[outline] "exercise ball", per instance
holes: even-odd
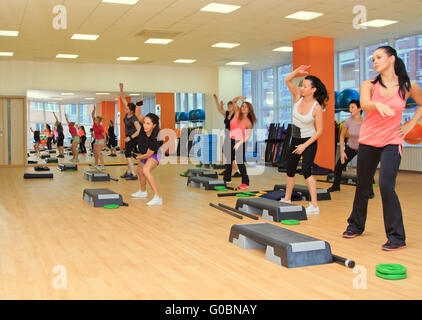
[[[175,122],[178,123],[179,121],[179,113],[181,112],[175,112]]]
[[[414,99],[410,97],[409,97],[406,102],[406,107],[404,108],[412,108],[417,107],[417,105]]]
[[[189,119],[188,113],[184,112],[180,112],[179,115],[178,120],[180,121],[178,122],[184,121],[188,121]]]
[[[189,113],[189,117],[188,115],[189,121],[194,121],[198,120],[196,118],[196,113],[195,115],[196,110],[191,110]]]
[[[338,99],[339,93],[338,91],[335,91],[335,113],[338,113],[342,110],[338,109],[341,107],[339,107],[339,103]]]
[[[415,126],[405,137],[404,139],[406,143],[414,145],[422,143],[422,120],[415,125]],[[406,124],[410,121],[408,121],[404,123]]]
[[[341,109],[343,111],[348,111],[349,109],[349,105],[352,100],[360,100],[360,93],[353,89],[345,89],[339,94],[338,99],[339,109]]]
[[[205,121],[205,111],[201,109],[197,109],[195,113],[195,116],[198,121]]]

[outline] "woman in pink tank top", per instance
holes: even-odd
[[[237,104],[238,100],[243,99],[241,100],[247,99],[244,97],[236,97],[232,102],[235,114],[230,123],[230,151],[227,146],[224,151],[226,151],[225,157],[226,159],[224,180],[227,184],[231,182],[232,163],[234,159],[238,166],[242,179],[242,183],[239,187],[239,189],[245,189],[249,187],[249,179],[245,164],[245,155],[246,143],[251,136],[253,127],[256,122],[256,118],[252,104],[243,100],[240,108]]]
[[[422,92],[418,84],[409,79],[403,61],[398,57],[395,49],[389,46],[381,46],[373,52],[373,62],[374,70],[379,74],[375,79],[365,81],[362,85],[360,91],[360,99],[362,108],[366,113],[360,132],[357,167],[357,184],[352,212],[348,220],[348,227],[343,234],[343,238],[353,238],[363,233],[367,215],[368,200],[374,175],[378,165],[380,163],[379,184],[382,201],[385,230],[388,241],[382,246],[382,250],[391,251],[406,248],[406,241],[401,206],[395,190],[395,183],[400,164],[404,136],[411,130],[422,117],[422,107],[419,107],[411,121],[405,125],[401,125],[403,111],[408,98],[412,97],[418,105],[422,105]]]

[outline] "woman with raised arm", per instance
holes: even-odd
[[[234,118],[235,114],[232,101],[227,102],[227,110],[224,110],[223,104],[224,105],[223,101],[219,102],[216,94],[213,95],[218,112],[224,116],[225,131],[224,134],[225,135],[223,145],[223,163],[225,163],[224,149],[226,148],[230,149],[230,121]],[[235,160],[233,160],[232,166],[235,171],[236,169],[235,175],[234,173],[233,177],[241,177],[240,173],[238,170],[238,168]],[[225,169],[224,171],[219,174],[220,175],[224,175],[225,173]]]
[[[360,132],[357,166],[357,184],[352,211],[347,221],[348,225],[346,230],[343,234],[343,238],[353,238],[360,235],[364,232],[367,215],[368,200],[371,186],[375,172],[379,163],[379,184],[382,201],[384,223],[387,241],[381,248],[386,251],[398,250],[406,247],[406,241],[401,206],[395,190],[396,177],[399,169],[404,141],[404,137],[409,133],[422,117],[422,92],[418,84],[409,79],[404,63],[397,55],[396,50],[389,46],[381,46],[374,51],[372,57],[374,70],[378,73],[378,77],[363,82],[360,89],[360,101],[365,117]],[[401,125],[403,111],[406,105],[406,101],[409,97],[413,98],[419,107],[410,121],[406,124]]]
[[[64,158],[64,135],[62,123],[58,120],[57,116],[53,111],[53,114],[56,120],[55,124],[58,135],[57,140],[57,148],[59,152],[59,155],[56,157],[59,158]]]
[[[126,173],[121,176],[121,178],[125,178],[127,180],[136,180],[138,179],[135,173],[134,165],[131,157],[133,152],[136,152],[137,148],[137,138],[140,132],[141,128],[141,123],[139,118],[135,115],[136,109],[136,105],[133,103],[127,103],[123,89],[123,83],[120,83],[120,97],[126,109],[126,114],[123,119],[125,126],[125,155],[128,166]],[[142,118],[142,115],[139,116]]]
[[[312,75],[306,75],[300,88],[295,86],[291,80],[301,74],[308,74],[308,70],[310,66],[301,65],[286,77],[285,81],[289,89],[293,96],[292,121],[292,139],[287,153],[286,166],[286,189],[285,198],[280,200],[291,204],[291,197],[295,182],[295,175],[297,166],[302,156],[302,173],[307,183],[311,198],[311,202],[306,209],[306,214],[319,214],[319,209],[317,201],[317,193],[316,182],[312,174],[312,167],[317,151],[317,139],[321,136],[323,129],[323,110],[328,99],[328,94],[325,86],[320,79]]]
[[[71,147],[73,158],[69,160],[72,162],[79,162],[78,155],[79,155],[78,148],[80,142],[80,138],[78,134],[77,130],[75,126],[75,122],[70,122],[68,118],[66,112],[65,114],[65,118],[69,128],[69,133],[71,134],[72,138]]]
[[[117,139],[114,130],[114,125],[113,120],[109,120],[108,134],[108,143],[107,145],[110,151],[110,154],[107,156],[115,157],[117,156],[116,153]]]
[[[233,99],[232,102],[234,110],[234,116],[230,122],[230,150],[226,148],[226,159],[224,181],[231,184],[232,163],[234,159],[238,166],[242,179],[242,183],[237,187],[240,189],[244,189],[249,188],[249,183],[250,183],[245,163],[245,159],[246,143],[251,136],[253,127],[256,122],[256,118],[252,104],[245,101],[245,97],[240,96]],[[237,103],[239,100],[243,101],[240,108]]]
[[[93,150],[95,162],[95,168],[101,171],[105,169],[104,164],[104,159],[102,154],[102,150],[105,144],[106,134],[105,136],[105,131],[101,123],[103,118],[103,117],[99,116],[95,116],[96,106],[95,108],[95,104],[91,115],[94,124],[93,125],[93,133],[94,131],[95,142]]]

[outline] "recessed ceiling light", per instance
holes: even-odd
[[[234,5],[223,4],[215,3],[211,3],[200,9],[200,11],[212,12],[221,13],[230,13],[240,8],[240,6]]]
[[[323,13],[314,12],[306,11],[299,11],[285,17],[286,18],[290,19],[305,20],[311,20],[319,17],[323,15]]]
[[[294,49],[290,46],[283,46],[276,48],[271,51],[284,52],[292,52],[293,50]]]
[[[115,60],[122,61],[135,61],[139,59],[139,57],[120,57]]]
[[[93,100],[97,99],[92,97],[89,97],[85,98],[85,100]]]
[[[99,35],[82,34],[74,34],[71,38],[71,39],[78,40],[97,40],[99,36]]]
[[[0,52],[0,56],[8,56],[9,57],[14,55],[14,53],[12,52]]]
[[[173,41],[172,39],[161,39],[155,38],[151,38],[144,42],[151,45],[152,44],[167,44]]]
[[[241,44],[235,43],[228,43],[220,42],[218,43],[217,43],[213,45],[212,46],[212,47],[219,48],[233,48],[238,46]]]
[[[78,58],[79,55],[75,54],[58,54],[57,53],[56,58],[70,59],[74,59]]]
[[[234,66],[242,66],[248,64],[248,62],[242,62],[235,61],[231,62],[225,64],[227,65]]]
[[[139,96],[142,94],[138,93],[131,93],[133,94],[129,94],[129,96]]]
[[[175,63],[180,63],[189,64],[197,61],[198,60],[190,59],[178,59],[173,62]]]
[[[122,4],[127,4],[132,5],[136,4],[139,0],[102,0],[103,3],[107,3]]]
[[[98,93],[95,94],[97,95],[110,95],[110,93],[100,92]]]
[[[359,25],[363,26],[374,27],[384,27],[393,24],[397,23],[398,21],[389,20],[379,19],[376,19],[369,21],[359,24]]]
[[[4,30],[0,30],[0,36],[18,37],[17,36],[19,35],[19,31],[14,31]]]
[[[76,94],[72,93],[61,93],[62,96],[73,96]]]

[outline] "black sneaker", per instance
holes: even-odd
[[[240,171],[239,173],[238,171],[233,175],[231,176],[233,177],[241,177]]]
[[[375,193],[372,193],[369,195],[369,199],[373,199],[375,195],[373,194]]]
[[[132,175],[127,172],[124,172],[126,173],[119,177],[122,178],[126,178]]]
[[[137,175],[131,175],[125,178],[127,180],[137,180],[138,179]]]
[[[398,245],[393,243],[389,241],[388,241],[383,245],[382,246],[382,250],[387,251],[395,251],[406,248],[406,245]]]
[[[358,233],[356,233],[350,230],[346,230],[343,234],[343,236],[342,234],[343,238],[354,238],[362,234]]]
[[[332,186],[326,190],[329,192],[331,192],[340,191],[340,187]]]
[[[226,170],[223,171],[217,175],[224,176],[226,171]]]

